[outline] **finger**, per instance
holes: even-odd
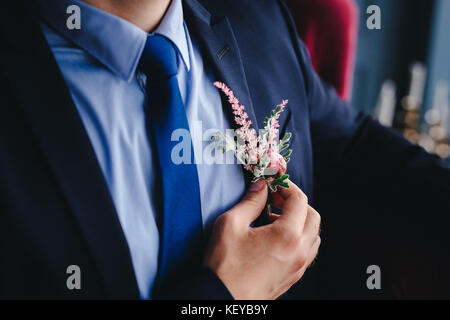
[[[295,281],[296,282],[303,277],[303,276],[305,272],[315,261],[317,257],[319,249],[321,243],[321,239],[318,235],[314,240],[313,244],[308,253],[308,257],[305,264],[296,272],[294,277]]]
[[[311,248],[308,258],[307,268],[311,267],[313,265],[317,258],[320,245],[321,245],[321,237],[319,236],[317,236]]]
[[[300,192],[300,193],[304,194],[302,190],[296,185],[291,181],[288,179],[284,180],[288,183],[289,187],[290,188],[286,188],[280,187],[276,193],[277,194],[282,198],[286,200],[292,194]]]
[[[267,185],[265,181],[259,180],[251,185],[247,193],[241,201],[228,211],[228,214],[235,215],[247,223],[247,225],[251,224],[260,214],[264,208],[267,200]]]
[[[294,185],[290,189],[292,190],[286,189],[281,192],[284,193],[285,201],[282,207],[282,214],[279,219],[277,219],[276,223],[283,223],[290,228],[292,227],[297,232],[302,232],[303,228],[307,215],[308,206],[307,199],[306,195],[299,189]]]
[[[308,206],[308,212],[305,223],[303,231],[302,240],[304,249],[305,248],[310,248],[314,243],[314,242],[319,234],[320,228],[321,219],[319,214],[315,209],[310,206]]]

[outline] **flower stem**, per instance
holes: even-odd
[[[272,213],[271,210],[271,204],[270,206],[271,198],[271,193],[270,188],[267,188],[268,192],[267,200],[265,205],[264,209],[258,218],[253,222],[254,227],[258,227],[270,224],[270,217]]]

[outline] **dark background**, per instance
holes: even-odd
[[[429,128],[425,121],[425,113],[433,107],[436,87],[439,81],[449,87],[450,81],[450,0],[355,0],[359,8],[359,30],[352,99],[353,105],[375,115],[375,109],[383,82],[391,79],[397,87],[396,117],[393,126],[400,131],[404,129],[401,123],[401,100],[408,94],[410,82],[410,66],[416,62],[423,64],[427,71],[426,82],[420,113],[419,133],[426,133]],[[367,17],[366,8],[373,4],[378,5],[381,9],[382,30],[369,30],[366,26]],[[450,156],[444,156],[446,162],[450,165]],[[448,145],[450,135],[447,131],[446,145]],[[445,125],[450,128],[450,118]],[[430,153],[434,150],[426,148]]]
[[[448,216],[450,212],[434,203],[419,208],[420,190],[407,190],[408,198],[399,199],[397,195],[406,190],[397,190],[389,185],[377,185],[370,182],[354,184],[345,174],[336,173],[327,184],[316,185],[314,204],[322,216],[322,244],[316,264],[307,272],[307,276],[293,288],[293,294],[303,298],[303,287],[318,288],[317,297],[327,299],[450,299],[449,232],[444,231],[450,227]],[[411,77],[410,66],[418,61],[427,69],[426,84],[419,112],[420,118],[417,129],[419,133],[426,133],[429,128],[425,120],[425,113],[433,107],[436,84],[440,81],[450,84],[450,0],[355,0],[359,7],[359,25],[357,51],[352,97],[352,105],[374,115],[382,84],[387,80],[392,80],[396,86],[396,109],[393,127],[403,133],[404,128],[401,117],[403,97],[408,95]],[[369,30],[366,26],[367,17],[366,8],[374,4],[381,8],[382,30]],[[367,290],[366,281],[369,276],[365,271],[369,265],[378,265],[381,270],[381,290]],[[408,186],[413,177],[396,177],[394,184]],[[450,157],[444,157],[446,162],[450,165]],[[336,196],[339,187],[339,194],[344,196]]]

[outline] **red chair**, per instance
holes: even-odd
[[[358,21],[359,10],[356,4],[353,0],[284,0],[290,9],[296,24],[299,35],[306,45],[311,56],[312,63],[317,73],[328,83],[334,86],[340,97],[345,100],[349,100],[351,96],[351,91],[357,39]]]

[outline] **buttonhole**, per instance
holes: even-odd
[[[225,54],[230,50],[230,48],[227,44],[225,47],[220,50],[217,54],[217,57],[220,59],[222,59]]]

